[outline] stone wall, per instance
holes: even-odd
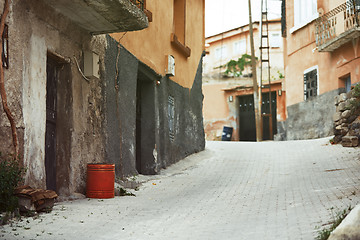
[[[338,144],[336,143],[341,143],[345,147],[354,147],[358,146],[360,134],[360,118],[358,112],[356,108],[356,103],[360,100],[352,95],[354,95],[354,90],[347,93],[343,93],[337,96],[335,96],[335,100],[336,112],[333,117],[334,125],[334,133],[335,135],[333,139],[333,143]]]
[[[341,88],[336,90],[325,93],[314,98],[297,104],[292,105],[287,107],[288,117],[286,121],[278,123],[278,133],[275,137],[275,140],[291,140],[312,139],[330,136],[333,135],[333,124],[332,117],[335,112],[335,108],[333,104],[333,100],[335,96],[344,91],[345,90]]]

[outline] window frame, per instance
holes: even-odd
[[[318,96],[319,96],[319,72],[318,65],[311,67],[307,69],[303,72],[303,85],[304,101],[307,101],[312,99]],[[316,96],[312,96],[308,97],[306,95],[308,89],[307,88],[307,83],[305,77],[305,75],[307,75],[314,71],[316,71]]]
[[[183,56],[187,58],[190,57],[191,53],[191,49],[186,44],[186,34],[187,26],[186,28],[187,21],[186,23],[187,4],[187,0],[173,0],[173,30],[170,37],[172,46],[176,48]],[[179,11],[175,11],[177,6],[182,6],[183,11],[184,11],[180,16],[183,16],[179,19],[179,14],[175,14]],[[183,24],[179,24],[179,23],[181,19],[183,20]],[[177,26],[181,26],[181,27],[180,31]]]
[[[247,49],[247,43],[246,39],[239,39],[239,40],[234,42],[233,45],[233,55],[237,56],[240,55],[245,54]],[[237,47],[235,46],[239,46],[237,51]],[[244,46],[244,48],[241,47]]]
[[[221,46],[216,48],[215,51],[215,58],[216,60],[220,60],[226,58],[227,56],[227,45],[223,45]]]
[[[272,31],[274,32],[270,32],[269,44],[271,48],[281,48],[282,46],[282,41],[281,32],[279,31]],[[274,35],[277,35],[275,38]],[[277,44],[274,44],[275,43]]]
[[[314,20],[319,17],[319,14],[317,10],[317,0],[294,0],[294,6],[293,11],[294,11],[293,15],[294,25],[290,30],[290,34],[302,28],[310,23]],[[311,12],[307,10],[311,9]]]

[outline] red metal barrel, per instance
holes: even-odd
[[[114,193],[115,171],[115,164],[87,164],[87,177],[86,196],[89,198],[97,198],[101,199],[106,198],[114,198]]]

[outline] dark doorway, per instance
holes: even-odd
[[[45,145],[45,159],[46,181],[46,185],[47,189],[56,191],[56,129],[57,105],[57,92],[58,70],[58,66],[57,62],[50,58],[48,58],[46,72],[47,70],[46,101],[46,122]]]
[[[276,118],[277,114],[276,110],[277,110],[276,96],[276,92],[271,92],[271,109],[272,129],[272,133],[270,136],[270,127],[269,123],[270,117],[269,118],[270,110],[269,93],[263,93],[262,95],[262,99],[263,105],[262,103],[263,123],[263,140],[273,140],[273,136],[277,133],[277,122]]]
[[[148,77],[143,73],[139,71],[137,83],[137,93],[136,100],[137,98],[136,111],[136,168],[139,174],[155,174],[156,163],[155,161],[153,152],[155,147],[155,101],[154,82]]]
[[[254,99],[253,95],[247,95],[238,97],[239,107],[239,136],[240,141],[256,141],[256,129],[255,118]],[[271,95],[272,102],[271,106],[272,112],[272,122],[273,134],[270,139],[269,122],[269,116],[265,115],[269,113],[270,106],[269,97],[269,93],[262,93],[262,112],[265,116],[263,116],[263,140],[268,140],[273,139],[273,135],[277,133],[277,129],[276,110],[277,109],[276,102],[276,92],[272,92]]]
[[[239,114],[240,114],[239,119],[240,126],[239,131],[240,141],[256,141],[256,133],[255,116],[254,103],[254,99],[253,95],[246,95],[244,96],[240,96],[239,99],[239,109],[240,107]]]

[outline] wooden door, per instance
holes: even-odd
[[[56,191],[56,123],[57,101],[57,75],[58,75],[56,62],[48,58],[47,65],[47,74],[46,97],[46,122],[45,145],[45,159],[46,181],[46,185],[47,189]]]

